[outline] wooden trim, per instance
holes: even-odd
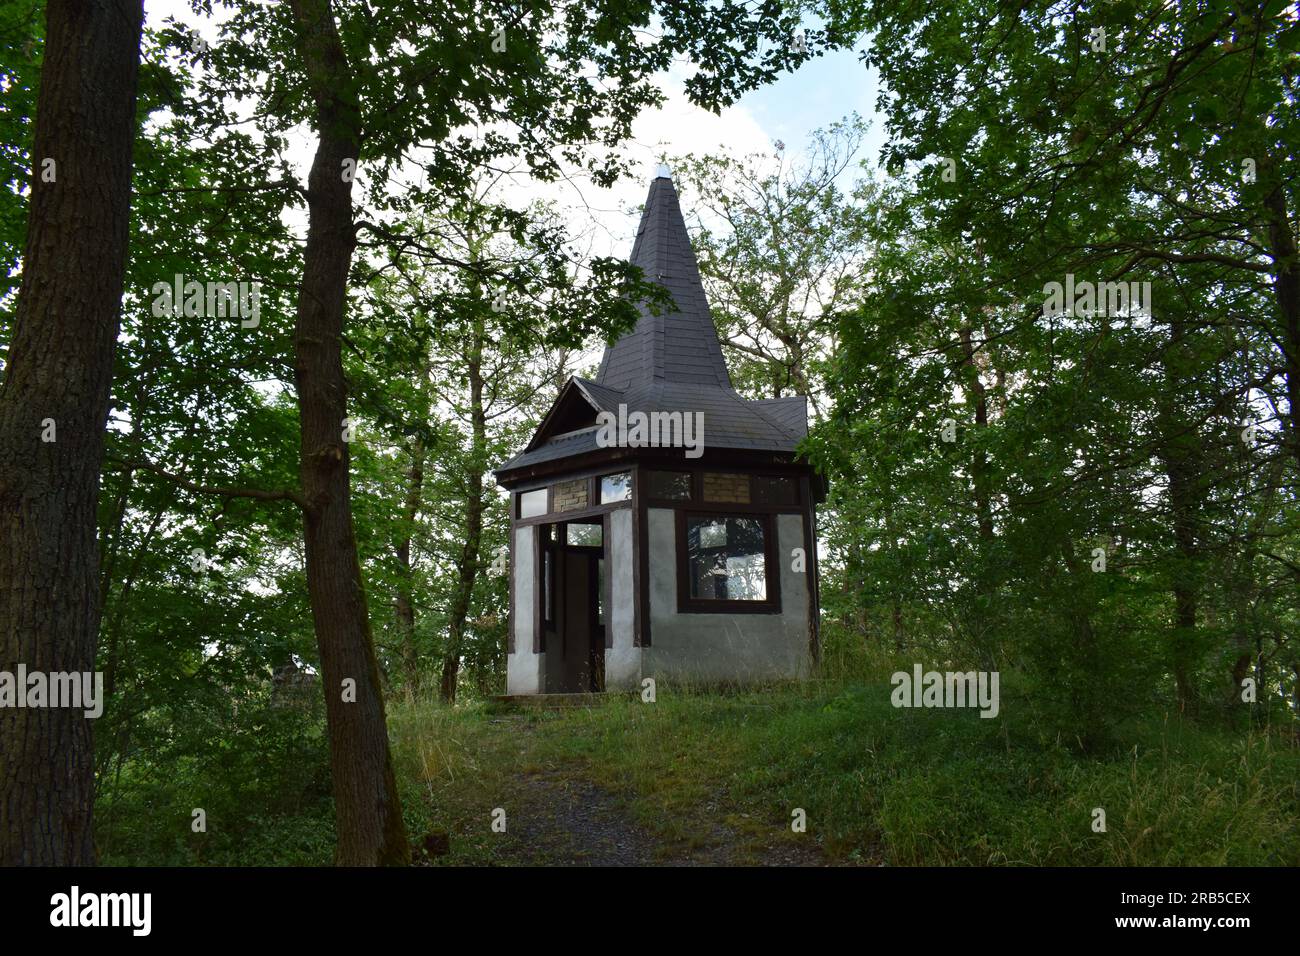
[[[531,488],[517,489],[512,492],[512,497],[510,514],[512,522],[526,522],[544,519],[551,511],[551,500],[550,485]],[[546,499],[544,514],[525,518],[521,517],[522,501],[522,496],[537,491],[543,491]]]
[[[690,477],[690,500],[680,499],[651,497],[647,488],[644,495],[652,507],[680,508],[685,507],[725,507],[762,513],[803,513],[810,498],[806,481],[809,469],[805,466],[774,467],[717,464],[706,466],[684,466],[668,468],[656,467],[648,463],[644,467],[644,471],[661,471],[687,473]],[[766,503],[756,501],[753,494],[753,483],[750,484],[750,501],[746,503],[713,502],[705,499],[703,493],[703,477],[704,473],[742,475],[749,477],[784,478],[793,480],[799,497],[795,502],[787,504]]]
[[[536,524],[557,524],[600,516],[607,512],[620,508],[629,507],[629,501],[623,501],[611,504],[561,512],[549,512],[545,515],[526,519],[516,519],[515,525],[520,527]]]
[[[558,482],[631,470],[635,462],[626,457],[611,460],[597,459],[590,459],[586,456],[579,456],[573,459],[557,459],[557,464],[564,464],[569,467],[553,469],[516,480],[511,480],[503,486],[516,490],[534,490]]]
[[[493,473],[499,485],[512,488],[531,483],[535,486],[554,480],[576,477],[594,470],[621,470],[634,463],[656,470],[684,471],[693,469],[742,471],[747,470],[770,471],[788,474],[813,473],[812,466],[793,452],[777,452],[753,449],[710,448],[699,459],[686,459],[680,453],[682,449],[660,449],[616,446],[549,460],[508,470],[497,469]]]
[[[574,386],[572,375],[561,388],[552,403],[550,408],[525,446],[525,451],[530,451],[539,446],[541,437],[550,423],[554,418],[564,397]],[[585,394],[582,398],[587,401]]]
[[[531,451],[542,445],[545,441],[591,428],[596,425],[586,425],[552,433],[550,431],[552,424],[565,401],[571,393],[576,392],[581,399],[589,408],[593,417],[597,419],[601,409],[582,384],[578,382],[575,376],[571,376],[561,388],[552,402],[550,408],[530,438],[524,450]]]
[[[532,533],[533,567],[534,588],[533,597],[533,624],[532,645],[534,655],[545,653],[544,627],[541,590],[543,585],[541,547],[541,537],[539,530],[535,528]],[[544,674],[541,674],[541,682],[544,686]]]
[[[539,549],[541,564],[539,579],[540,583],[539,602],[541,609],[540,617],[543,634],[549,629],[554,631],[555,621],[555,595],[554,591],[556,554],[557,545],[553,542],[542,542]],[[551,589],[549,594],[551,609],[551,616],[548,620],[546,612],[548,594],[545,571],[548,557],[550,562],[551,572]],[[543,647],[546,640],[543,636]],[[538,531],[540,536],[540,525]]]
[[[625,508],[631,510],[631,535],[633,600],[632,613],[633,647],[642,648],[652,646],[650,603],[651,584],[649,511],[655,508],[674,512],[678,526],[675,537],[678,589],[677,613],[780,613],[782,564],[778,557],[779,515],[798,514],[802,519],[807,560],[805,575],[808,592],[809,644],[815,661],[820,655],[819,575],[815,535],[817,478],[809,465],[779,455],[726,451],[725,460],[702,459],[689,461],[644,455],[645,449],[631,449],[637,456],[592,455],[559,461],[553,469],[539,469],[510,483],[512,552],[514,532],[519,528],[553,525],[561,532],[566,522],[601,522],[607,573],[606,605],[612,617],[614,569],[612,563],[612,512]],[[762,602],[728,602],[686,598],[684,513],[700,515],[739,515],[761,517],[765,524],[766,566],[770,598]],[[792,505],[703,501],[703,476],[707,471],[796,479],[800,502]],[[649,498],[645,474],[646,470],[686,472],[690,476],[691,500]],[[552,490],[554,482],[587,478],[588,507],[555,513]],[[630,472],[632,480],[632,498],[600,505],[600,478],[618,472]],[[525,519],[517,518],[519,494],[545,487],[547,495],[547,514]],[[545,653],[547,633],[542,618],[543,595],[538,584],[534,641],[538,653]],[[560,587],[558,566],[564,563],[558,550],[554,558],[555,587]],[[605,647],[613,647],[613,625],[606,627]],[[539,553],[535,561],[540,576],[542,559]],[[512,578],[510,595],[513,603],[515,583]],[[515,641],[512,621],[509,639]],[[535,534],[534,543],[540,546],[540,536]]]
[[[807,503],[807,511],[803,518],[805,550],[806,554],[805,572],[808,601],[810,654],[815,665],[820,662],[820,629],[819,568],[817,552],[816,517],[815,499],[809,493],[804,499]],[[800,481],[806,491],[811,491],[809,478],[805,477]]]
[[[765,586],[768,596],[764,601],[724,600],[690,597],[687,544],[687,521],[689,517],[709,518],[721,513],[709,508],[677,509],[676,517],[677,613],[748,613],[781,614],[780,562],[777,555],[776,524],[773,514],[746,514],[743,516],[761,519],[764,535]]]
[[[555,638],[550,650],[554,651],[558,645],[560,660],[567,658],[567,635],[568,619],[567,596],[567,563],[566,552],[568,548],[565,534],[557,527],[556,542],[556,557],[553,573],[555,594],[554,613],[554,626],[549,635]]]
[[[599,616],[599,562],[602,556],[598,555],[588,561],[588,592],[592,599],[589,603],[588,663],[590,670],[588,678],[591,692],[603,691],[604,683],[605,653],[606,645],[605,636],[608,626],[601,623]]]
[[[613,506],[631,503],[632,497],[630,497],[607,503],[602,501],[602,481],[606,477],[622,474],[628,474],[631,485],[635,486],[637,480],[635,468],[630,464],[624,467],[604,468],[597,471],[592,475],[592,487],[590,500],[594,506]]]
[[[675,510],[714,511],[724,511],[742,514],[804,514],[807,507],[801,504],[791,505],[762,505],[738,503],[705,502],[664,499],[650,499],[648,502],[650,507]]]

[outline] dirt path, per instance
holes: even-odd
[[[750,843],[742,853],[735,835],[723,824],[715,824],[711,833],[703,835],[699,846],[688,850],[664,845],[655,835],[632,820],[619,798],[571,772],[552,770],[520,776],[519,806],[510,822],[510,831],[520,854],[520,862],[538,865],[639,866],[656,865],[679,866],[722,865],[815,866],[826,865],[818,850],[774,841],[770,846],[756,848]]]
[[[631,821],[612,796],[589,782],[555,772],[523,775],[519,787],[520,807],[511,823],[511,831],[520,843],[520,851],[526,862],[545,865],[640,866],[655,864],[655,841],[651,834]]]

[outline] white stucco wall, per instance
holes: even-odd
[[[606,548],[606,571],[611,587],[610,603],[607,616],[607,627],[611,629],[612,643],[605,651],[605,686],[607,690],[622,690],[635,689],[640,687],[642,650],[633,646],[634,634],[635,580],[634,576],[635,556],[633,545],[633,512],[629,507],[610,512],[610,533]]]
[[[776,678],[803,678],[811,671],[808,624],[809,604],[805,573],[792,571],[793,550],[805,547],[802,515],[784,514],[776,516],[781,614],[677,614],[677,567],[675,515],[670,509],[650,509],[648,513],[650,592],[651,647],[643,649],[642,671],[645,676],[687,680],[743,682]]]
[[[534,589],[536,550],[535,546],[536,526],[515,528],[512,553],[514,600],[514,652],[507,655],[507,694],[536,694],[542,692],[545,655],[534,653],[535,594]]]

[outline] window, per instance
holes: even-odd
[[[599,547],[602,545],[603,527],[601,523],[571,523],[566,526],[566,543],[571,546]]]
[[[547,490],[543,488],[530,491],[521,492],[518,497],[519,501],[519,518],[524,519],[543,515],[547,513]]]
[[[756,475],[751,478],[754,502],[762,504],[785,505],[793,505],[798,503],[798,488],[794,478],[784,477],[760,476]]]
[[[767,516],[718,515],[714,516],[683,515],[685,567],[683,603],[740,602],[774,605],[776,601],[768,596],[769,540]],[[696,606],[691,609],[710,609]]]
[[[607,504],[630,499],[632,494],[631,475],[628,471],[604,476],[600,480],[600,504]]]
[[[650,471],[645,473],[646,477],[646,492],[649,498],[672,500],[691,500],[691,474],[687,472]]]

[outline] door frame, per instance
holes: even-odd
[[[588,688],[569,693],[600,692],[604,690],[605,674],[606,625],[600,622],[600,609],[603,603],[608,614],[608,594],[601,594],[599,564],[602,560],[606,561],[606,584],[609,584],[609,567],[607,561],[607,545],[609,522],[605,516],[589,516],[584,518],[556,521],[554,539],[555,557],[552,570],[555,592],[553,596],[554,636],[567,653],[569,612],[567,596],[567,554],[583,555],[587,560],[587,656]],[[595,525],[601,529],[601,545],[569,545],[567,530],[569,524]]]

